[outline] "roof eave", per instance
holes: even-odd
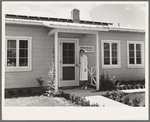
[[[75,29],[89,30],[100,31],[112,31],[127,32],[132,32],[145,33],[145,30],[137,29],[120,28],[111,27],[107,26],[108,27],[104,26],[99,27],[101,26],[95,26],[91,27],[93,26],[89,27],[88,25],[78,27],[76,26],[72,26],[64,25],[56,24],[58,25],[54,24],[56,25],[49,24],[49,25],[43,23],[49,23],[51,22],[40,21],[30,20],[26,20],[10,19],[6,18],[5,21],[6,24],[16,24],[29,25],[44,26],[54,28],[60,28]]]
[[[8,24],[17,24],[26,25],[30,25],[45,26],[51,28],[58,28],[73,29],[77,29],[86,30],[101,31],[108,31],[108,27],[102,27],[96,26],[98,27],[93,27],[83,26],[85,25],[81,26],[75,26],[71,25],[73,26],[64,25],[56,24],[52,24],[49,22],[41,21],[27,20],[23,20],[9,19],[5,19],[5,23]]]
[[[109,31],[114,31],[127,32],[132,32],[145,33],[145,30],[140,29],[136,29],[124,28],[119,28],[113,27],[109,27]]]

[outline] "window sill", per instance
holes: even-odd
[[[23,72],[26,71],[24,72],[28,71],[32,71],[32,69],[30,68],[6,68],[5,72]]]
[[[120,69],[122,67],[120,66],[102,66],[102,69]]]
[[[142,66],[139,66],[135,65],[137,66],[128,66],[129,69],[136,69],[137,67],[137,69],[141,68],[141,69],[146,67]]]

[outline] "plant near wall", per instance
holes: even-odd
[[[55,52],[53,47],[52,54],[52,64],[49,68],[48,75],[50,80],[46,82],[48,82],[48,85],[46,93],[47,96],[54,96],[55,90]]]
[[[42,78],[43,77],[40,77],[36,78],[36,79],[40,86],[41,88],[43,86],[43,82],[44,82]]]
[[[116,78],[114,75],[113,79],[114,78],[113,80],[115,80],[115,82],[114,82],[110,80],[109,79],[109,75],[108,70],[106,76],[104,75],[104,71],[102,71],[102,75],[100,77],[100,90],[103,91],[109,91],[117,89],[115,87]]]

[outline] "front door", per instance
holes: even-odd
[[[59,75],[60,73],[59,87],[68,86],[78,86],[79,84],[79,67],[75,67],[77,66],[75,65],[79,63],[79,58],[78,43],[78,39],[59,39],[60,45],[60,71]]]

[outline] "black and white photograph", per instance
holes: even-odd
[[[2,86],[2,119],[5,120],[148,120],[149,97],[149,64],[148,15],[148,2],[137,1],[131,2],[120,2],[80,1],[56,1],[58,2],[50,1],[3,1],[2,4]]]

